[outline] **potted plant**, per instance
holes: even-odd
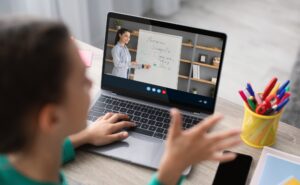
[[[187,40],[187,44],[193,45],[191,44],[193,44],[191,39],[189,39]]]
[[[114,23],[117,30],[121,29],[121,27],[123,23],[121,20],[116,20]]]
[[[191,90],[193,94],[198,94],[198,93],[196,88],[192,88],[192,90]]]

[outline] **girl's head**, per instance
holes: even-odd
[[[129,30],[125,28],[122,28],[118,30],[116,34],[115,43],[116,45],[119,41],[121,43],[128,44],[130,40],[130,30]]]
[[[68,30],[63,24],[56,22],[38,20],[18,19],[0,19],[0,121],[0,153],[6,153],[17,152],[28,147],[37,140],[42,137],[53,138],[63,138],[84,128],[89,102],[89,90],[91,83],[85,76],[85,68],[82,62],[75,46],[71,40]]]

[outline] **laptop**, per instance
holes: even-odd
[[[85,146],[84,150],[102,155],[154,169],[158,168],[163,153],[170,120],[169,110],[173,107],[180,109],[183,116],[183,129],[188,129],[199,123],[204,118],[214,113],[226,41],[226,35],[222,33],[170,23],[152,19],[110,12],[107,17],[106,32],[100,93],[93,102],[89,111],[88,122],[92,122],[108,112],[116,112],[127,114],[132,121],[136,123],[136,127],[129,130],[129,137],[122,141],[104,146]],[[122,31],[127,30],[127,43],[115,37]],[[182,173],[186,175],[190,172],[191,166]]]

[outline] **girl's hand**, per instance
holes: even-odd
[[[128,120],[128,116],[124,114],[114,113],[108,113],[103,116],[98,118],[95,122],[82,131],[78,133],[71,136],[70,135],[70,139],[72,143],[75,148],[80,146],[84,144],[90,144],[98,146],[100,145],[104,145],[112,143],[116,141],[122,140],[128,137],[128,132],[124,131],[121,131],[122,129],[130,127],[134,127],[135,125],[134,123],[127,121],[119,121],[122,120]]]
[[[182,130],[182,126],[181,115],[177,109],[171,109],[171,115],[172,119],[170,125],[166,143],[166,149],[162,159],[158,173],[158,178],[162,183],[167,185],[176,184],[180,177],[182,173],[188,166],[196,164],[202,161],[209,160],[220,161],[222,162],[232,160],[235,158],[235,154],[231,153],[223,153],[222,151],[227,148],[235,146],[240,143],[239,137],[236,137],[240,134],[240,130],[233,130],[223,131],[216,133],[207,133],[209,129],[219,122],[223,117],[219,115],[212,116],[204,120],[200,123],[192,128],[184,131]]]

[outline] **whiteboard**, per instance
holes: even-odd
[[[178,81],[179,70],[181,50],[182,41],[182,37],[173,35],[156,32],[145,30],[140,29],[139,32],[136,60],[138,64],[150,64],[152,68],[148,69],[137,69],[135,70],[133,79],[139,81],[156,85],[170,88],[177,89]]]

